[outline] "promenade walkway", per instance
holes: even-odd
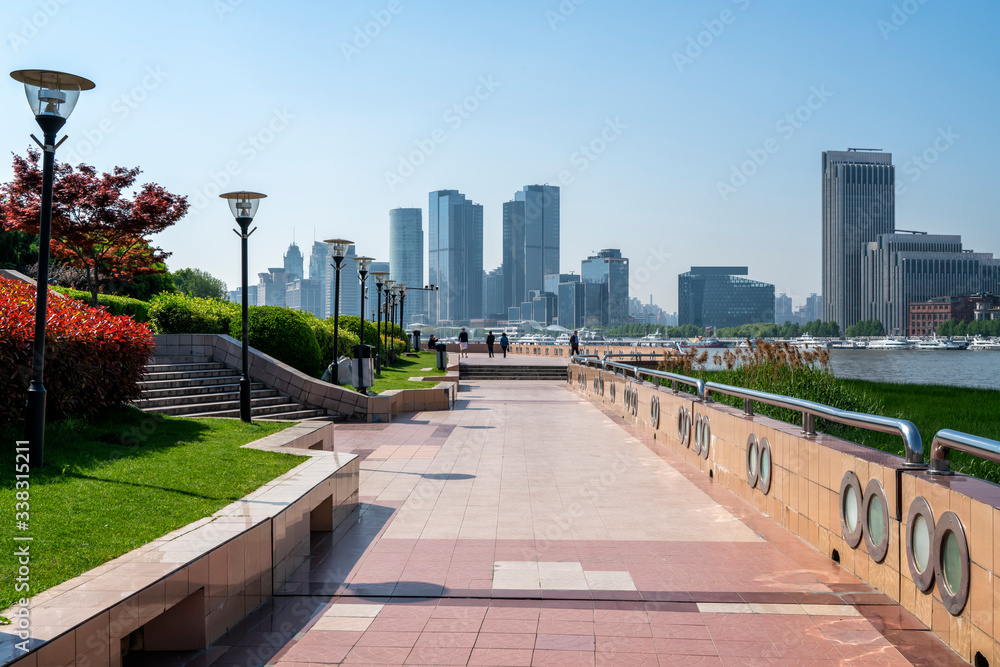
[[[803,542],[648,439],[637,434],[557,382],[496,382],[463,385],[455,411],[423,413],[389,424],[341,425],[336,432],[336,448],[362,455],[360,516],[321,541],[310,558],[273,600],[205,654],[162,656],[154,665],[278,665],[285,667],[338,664],[407,665],[967,665],[909,614]]]

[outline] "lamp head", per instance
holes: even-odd
[[[331,257],[339,261],[343,259],[346,256],[350,246],[354,242],[343,239],[328,239],[330,240],[323,241],[329,245]]]
[[[12,78],[23,84],[28,102],[43,132],[55,133],[63,126],[75,107],[81,91],[94,89],[95,84],[89,80],[78,76],[61,72],[45,70],[18,70],[10,73]]]
[[[371,264],[375,259],[370,257],[364,256],[354,258],[355,259],[359,273],[366,276],[369,271]]]
[[[245,191],[222,193],[219,198],[227,199],[232,213],[238,222],[242,224],[249,224],[253,219],[259,207],[260,200],[267,197],[265,194]]]

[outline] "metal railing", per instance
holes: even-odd
[[[644,358],[648,358],[651,360],[663,359],[663,353],[647,353],[643,352],[621,353],[616,353],[606,352],[603,356],[604,359],[608,359],[619,358],[637,360],[641,361]]]
[[[682,375],[605,360],[598,360],[593,357],[576,356],[571,359],[585,365],[631,373],[639,380],[643,376],[669,379],[676,394],[678,382],[695,387],[698,397],[710,403],[712,392],[742,398],[744,415],[754,415],[753,404],[757,402],[797,411],[802,415],[801,432],[807,436],[815,436],[815,418],[820,417],[834,422],[867,430],[899,435],[903,441],[905,452],[905,467],[925,468],[922,438],[912,421],[844,410],[816,402],[712,382],[708,382]],[[1000,461],[1000,443],[952,431],[942,430],[935,438],[935,444],[940,436],[965,436],[954,439],[942,439],[940,458],[944,459],[943,466],[947,469],[946,449],[956,449],[977,455],[984,453],[997,458],[990,459]]]
[[[982,437],[948,429],[942,429],[937,432],[932,441],[930,453],[930,465],[927,474],[944,475],[950,475],[954,474],[950,467],[949,455],[951,451],[959,451],[980,458],[1000,463],[1000,442]]]

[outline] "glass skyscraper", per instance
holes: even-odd
[[[329,300],[327,296],[327,273],[329,265],[333,262],[329,257],[327,244],[318,241],[314,241],[311,251],[309,261],[309,270],[308,279],[319,282],[320,288],[320,311],[316,314],[323,319],[333,314],[327,311]]]
[[[533,291],[544,292],[545,275],[558,274],[560,258],[560,190],[559,186],[539,185],[527,185],[515,194],[515,199],[503,205],[503,243],[504,297],[506,305],[515,305]]]
[[[393,281],[405,283],[409,287],[424,287],[424,279],[422,210],[418,208],[395,208],[389,212],[389,253],[390,277]],[[425,321],[427,310],[427,292],[419,291],[409,291],[404,302],[404,326],[420,321]]]
[[[284,272],[289,275],[289,282],[303,278],[304,274],[303,270],[304,260],[303,256],[297,244],[293,241],[284,256],[283,261]]]
[[[621,257],[621,251],[617,249],[606,249],[581,262],[581,280],[588,285],[586,293],[586,321],[588,326],[612,326],[628,322],[629,284],[629,259]]]
[[[505,307],[519,306],[528,293],[525,288],[524,251],[524,228],[525,202],[514,200],[503,203],[503,237],[502,244],[503,294],[503,302]]]
[[[468,200],[466,196],[453,189],[430,192],[428,221],[429,229],[428,265],[429,282],[439,287],[438,291],[430,293],[430,323],[466,323],[473,319],[481,319],[483,314],[483,207]]]
[[[679,302],[678,325],[690,324],[701,327],[705,326],[724,327],[774,321],[775,294],[773,285],[740,277],[748,274],[748,267],[692,267],[690,271],[678,276],[678,292]]]

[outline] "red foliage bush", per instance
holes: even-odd
[[[93,308],[75,299],[62,298],[51,290],[48,298],[44,382],[47,392],[47,415],[52,417],[92,415],[113,404],[131,401],[140,395],[139,382],[154,346],[152,332],[146,324],[136,322],[130,317],[109,315],[104,307]],[[35,287],[27,283],[0,278],[0,424],[23,419],[27,390],[31,376],[35,311]]]

